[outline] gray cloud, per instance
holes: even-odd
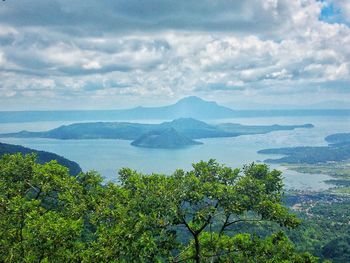
[[[288,22],[288,18],[292,15],[288,1],[262,1],[256,0],[248,1],[178,0],[180,1],[164,0],[141,1],[137,0],[107,0],[102,2],[90,0],[78,0],[74,1],[64,0],[37,0],[35,1],[26,0],[22,1],[8,1],[2,4],[0,11],[0,21],[18,26],[45,26],[74,34],[79,33],[83,35],[97,34],[101,32],[122,32],[127,33],[131,30],[140,32],[169,29],[182,30],[260,32],[262,30],[268,31],[274,28],[279,28],[283,22]]]
[[[292,94],[297,98],[313,91],[320,93],[317,99],[341,96],[350,100],[350,27],[341,21],[329,23],[320,20],[320,14],[326,3],[313,0],[270,0],[224,1],[202,0],[173,1],[167,0],[141,1],[130,0],[86,1],[27,0],[17,1],[0,2],[0,101],[3,109],[7,109],[12,102],[17,101],[32,107],[71,107],[71,101],[76,101],[74,107],[88,108],[92,104],[96,107],[126,107],[128,103],[143,104],[155,100],[169,101],[187,95],[198,95],[217,100],[228,101],[230,97],[245,97],[254,96],[265,99],[271,96],[287,97]],[[348,5],[343,1],[332,0],[346,14]]]

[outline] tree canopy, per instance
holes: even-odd
[[[68,169],[54,161],[44,164],[37,164],[34,155],[4,155],[0,161],[0,262],[301,262],[317,262],[317,259],[308,253],[299,253],[284,234],[282,229],[296,227],[301,221],[282,204],[283,190],[281,172],[269,169],[265,164],[251,164],[241,169],[233,169],[220,164],[213,160],[193,164],[193,169],[189,171],[177,170],[171,175],[153,174],[145,175],[128,168],[120,169],[118,183],[106,182],[94,171],[79,174],[75,177],[69,175]],[[280,225],[280,231],[266,237],[240,232],[231,226],[250,223],[257,224],[262,222]]]

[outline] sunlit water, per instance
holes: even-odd
[[[327,145],[323,138],[330,134],[340,132],[350,132],[350,117],[335,117],[292,117],[282,118],[278,117],[260,118],[241,118],[220,120],[214,121],[217,123],[228,122],[255,125],[264,125],[277,124],[286,125],[312,123],[316,127],[312,129],[298,129],[291,131],[280,131],[259,135],[249,135],[230,138],[200,139],[204,144],[181,149],[150,149],[131,146],[130,141],[122,140],[61,140],[34,138],[36,139],[0,138],[2,142],[17,144],[39,150],[49,151],[63,156],[80,164],[84,171],[93,169],[99,172],[108,180],[117,180],[117,170],[123,167],[129,167],[145,173],[161,173],[170,174],[179,168],[186,169],[191,169],[191,163],[213,158],[229,166],[240,167],[244,164],[260,161],[276,156],[256,154],[258,150],[267,148],[297,146],[306,146]],[[284,181],[287,188],[318,190],[329,188],[323,181],[331,178],[327,175],[311,174],[301,174],[274,164],[273,168],[283,169]],[[73,122],[55,122],[13,123],[0,124],[0,133],[13,132],[22,130],[41,131],[72,123]],[[153,120],[148,122],[157,123],[162,122]],[[134,120],[134,122],[146,122],[140,121]],[[206,122],[215,123],[210,120]]]

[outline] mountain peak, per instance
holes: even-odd
[[[170,127],[165,129],[152,131],[143,135],[137,139],[132,142],[131,145],[140,147],[155,148],[179,148],[191,145],[197,145],[203,143],[195,141],[180,133],[172,127]]]
[[[190,117],[198,119],[219,118],[232,117],[234,113],[232,109],[222,106],[218,105],[215,101],[207,101],[195,96],[191,96],[183,98],[174,104],[166,107],[171,114],[172,118],[186,117]]]
[[[208,103],[212,104],[216,104],[216,102],[208,101],[202,99],[202,98],[195,96],[187,96],[189,97],[185,97],[179,100],[176,104],[208,104]]]
[[[162,126],[167,127],[169,127],[182,130],[180,129],[199,128],[210,128],[212,127],[208,124],[202,121],[193,118],[187,117],[189,118],[179,118],[169,122],[166,122],[162,123]]]

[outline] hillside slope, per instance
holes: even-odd
[[[82,171],[80,165],[75,162],[67,159],[63,157],[56,154],[44,151],[40,151],[32,149],[18,145],[15,145],[3,143],[0,142],[0,157],[5,154],[12,154],[16,153],[27,154],[35,153],[37,155],[37,159],[38,163],[42,164],[48,162],[52,160],[57,160],[58,163],[66,167],[68,167],[71,175],[76,175],[80,173]]]

